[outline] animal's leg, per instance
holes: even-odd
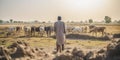
[[[49,36],[51,36],[51,31],[49,31]]]
[[[38,36],[40,36],[40,31],[38,31]]]
[[[42,33],[40,31],[40,37],[42,37]]]
[[[92,36],[94,36],[94,32],[90,32],[92,33]]]
[[[104,36],[104,32],[102,32],[102,38]]]
[[[97,32],[95,32],[96,36],[97,38]]]
[[[47,37],[49,37],[49,31],[47,31]]]
[[[30,35],[32,36],[33,31],[32,33],[31,31]]]
[[[47,38],[48,36],[48,30],[47,32]]]
[[[33,36],[35,36],[35,30],[33,33]]]
[[[43,30],[41,35],[43,38],[43,32],[44,34]]]

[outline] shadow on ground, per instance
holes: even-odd
[[[94,40],[92,39],[97,40],[110,40],[109,37],[106,36],[102,37],[97,37],[88,35],[76,34],[70,34],[66,35],[66,38],[71,39],[77,39],[90,40]]]
[[[65,38],[70,39],[75,39],[88,40],[110,40],[110,38],[106,36],[102,37],[97,37],[88,35],[78,34],[69,34],[65,36],[67,37]],[[55,36],[50,36],[53,38],[55,38]]]

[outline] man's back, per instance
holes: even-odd
[[[55,22],[55,32],[58,33],[64,33],[65,32],[64,29],[65,31],[65,26],[64,22],[60,21],[56,21],[58,22]]]

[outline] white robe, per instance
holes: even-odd
[[[55,32],[57,41],[56,40],[56,44],[61,45],[65,43],[65,26],[64,22],[63,22],[59,20],[56,22],[55,21],[54,28]]]

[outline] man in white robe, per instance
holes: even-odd
[[[65,38],[65,32],[66,34],[65,29],[65,23],[61,21],[61,16],[58,16],[58,21],[54,23],[54,29],[56,36],[57,41],[56,41],[57,53],[59,51],[60,52],[64,50]]]

